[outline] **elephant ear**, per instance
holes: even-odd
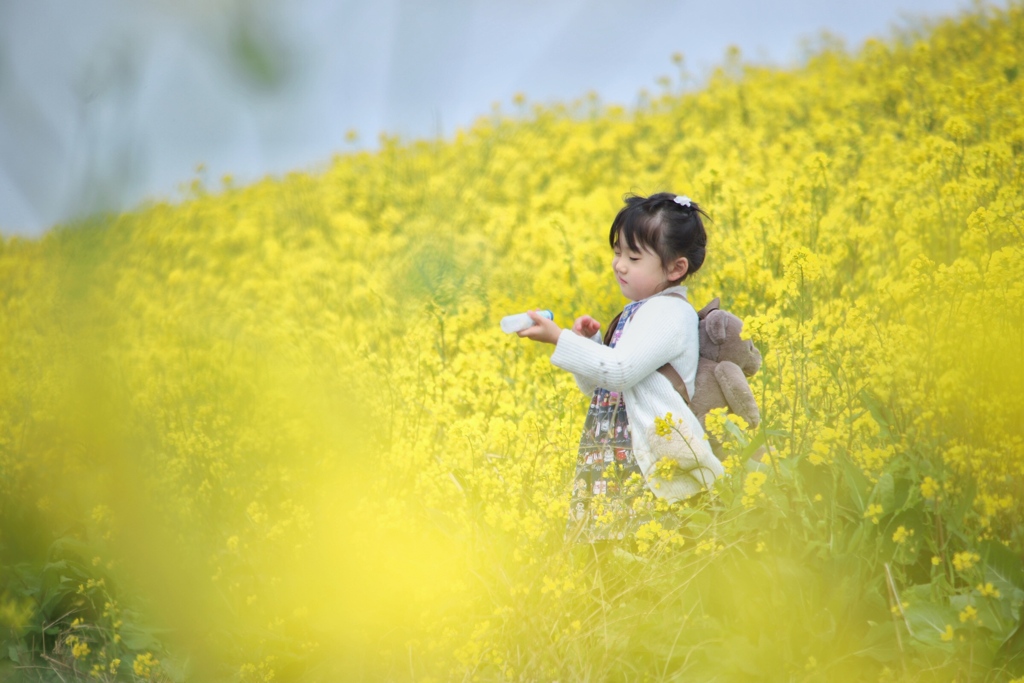
[[[720,306],[720,298],[716,297],[698,312],[699,320],[704,320],[708,315],[710,313],[715,310],[718,310]]]

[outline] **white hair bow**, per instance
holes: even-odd
[[[691,201],[689,197],[681,195],[677,195],[673,201],[676,203],[681,205],[685,207],[691,207]]]

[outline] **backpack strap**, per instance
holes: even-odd
[[[668,363],[667,363],[656,370],[668,379],[677,393],[681,396],[688,407],[690,406],[690,397],[684,381],[677,371]],[[604,345],[609,345],[612,336],[620,318],[622,313],[621,312],[612,319],[605,332],[603,339]],[[682,295],[673,293],[666,296],[674,296],[681,299],[686,300]],[[717,309],[717,299],[713,302]]]
[[[690,398],[685,383],[679,374],[670,364],[667,363],[659,368],[657,371],[667,378],[671,383],[676,392],[679,393],[688,408],[690,405]]]

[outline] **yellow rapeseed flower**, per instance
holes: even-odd
[[[931,476],[926,476],[920,484],[920,490],[922,495],[925,499],[932,500],[936,499],[939,489],[938,483]]]
[[[150,652],[137,655],[133,663],[133,670],[136,676],[149,680],[152,674],[153,670],[159,663]]]
[[[971,569],[980,559],[980,555],[971,551],[963,551],[955,553],[952,561],[956,570],[960,572],[965,572]]]
[[[915,534],[913,529],[908,530],[904,526],[900,525],[893,534],[892,540],[898,544],[902,544]]]
[[[880,515],[884,514],[884,509],[882,505],[876,503],[872,503],[868,505],[863,514],[864,519],[870,519],[875,524],[879,524]]]
[[[753,507],[758,499],[764,497],[762,490],[763,485],[767,479],[767,474],[762,471],[752,471],[747,474],[744,480],[742,503],[745,507]]]
[[[446,138],[426,141],[370,134],[373,151],[353,143],[318,170],[210,189],[198,178],[190,196],[58,228],[35,240],[0,235],[0,494],[13,513],[25,512],[56,533],[69,518],[85,520],[80,559],[122,557],[131,538],[171,549],[183,566],[211,576],[231,608],[217,622],[235,648],[219,654],[242,682],[274,678],[273,656],[309,654],[309,624],[329,624],[318,650],[360,652],[382,671],[410,671],[423,680],[561,680],[573,673],[532,651],[577,651],[586,662],[603,615],[574,630],[586,575],[560,541],[570,514],[590,514],[599,526],[627,516],[660,521],[636,534],[644,557],[610,553],[609,570],[639,578],[622,588],[626,602],[695,557],[713,573],[750,547],[767,564],[788,552],[750,534],[763,520],[741,512],[767,501],[767,475],[747,471],[740,447],[728,452],[726,476],[706,494],[681,505],[657,498],[638,474],[619,480],[632,463],[625,447],[589,457],[590,490],[570,485],[589,404],[571,374],[550,365],[549,350],[498,331],[501,316],[535,307],[550,308],[562,326],[585,312],[606,323],[625,303],[610,273],[607,228],[626,190],[687,192],[709,212],[714,257],[687,286],[695,308],[720,295],[763,355],[762,368],[748,380],[760,410],[781,515],[824,554],[855,489],[877,488],[862,523],[881,524],[892,474],[903,506],[902,476],[920,470],[920,452],[934,453],[906,504],[920,495],[960,551],[933,550],[936,580],[947,561],[977,600],[1003,599],[983,577],[978,542],[1013,544],[1022,525],[1024,370],[1014,363],[1024,331],[1024,195],[1020,175],[1024,112],[1021,40],[1024,12],[1015,3],[974,9],[916,32],[913,39],[872,40],[859,50],[829,49],[790,69],[749,68],[735,52],[701,87],[647,93],[630,109],[587,95],[573,103],[535,104],[523,94]],[[83,578],[75,598],[104,610],[95,630],[79,622],[64,651],[80,656],[78,669],[112,677],[106,656],[124,652],[122,609],[112,601],[158,553],[147,561],[90,565],[125,571],[125,587]],[[677,654],[698,661],[700,638],[729,641],[735,625],[712,608],[699,639],[684,629]],[[796,639],[822,606],[815,591],[780,624],[779,642]],[[0,594],[0,625],[20,633],[32,619],[32,604]],[[708,415],[706,433],[728,437],[740,423],[723,410]],[[615,628],[678,628],[676,623],[630,612]],[[125,472],[124,448],[131,444],[131,505],[110,502]],[[159,678],[155,658],[136,652],[129,676]],[[886,532],[907,556],[919,541],[906,523]],[[184,594],[165,595],[199,623],[208,618]],[[669,413],[653,425],[662,438],[675,439],[680,421]],[[382,616],[358,626],[335,617],[372,609]],[[908,657],[906,679],[921,678],[922,662]],[[680,582],[680,599],[692,602],[697,582]],[[982,335],[974,311],[991,311]],[[680,477],[668,462],[655,473]],[[953,670],[966,647],[949,653]]]
[[[993,586],[992,582],[985,582],[987,583],[977,585],[977,589],[982,596],[997,598],[1001,597],[1001,594],[999,590]]]
[[[969,621],[978,621],[978,615],[977,610],[971,605],[967,605],[959,614],[959,618],[961,623],[965,623]]]
[[[658,436],[665,437],[669,437],[675,424],[671,411],[669,412],[663,417],[655,416],[655,431]]]

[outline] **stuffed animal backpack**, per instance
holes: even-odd
[[[720,310],[720,299],[717,297],[698,312],[700,355],[696,377],[694,394],[691,398],[681,377],[668,363],[657,370],[667,377],[706,430],[706,417],[711,409],[723,407],[743,418],[752,429],[760,423],[759,409],[747,379],[761,367],[762,357],[752,341],[740,339],[743,323],[735,314]],[[721,443],[708,433],[712,450],[721,461],[725,456]],[[606,331],[604,340],[607,345],[618,320],[617,315]]]
[[[704,427],[707,413],[714,408],[726,407],[731,412],[742,417],[752,429],[760,424],[759,408],[746,377],[754,375],[761,366],[762,356],[751,340],[740,339],[743,323],[735,314],[720,310],[720,301],[717,297],[698,312],[700,352],[693,399],[688,405]],[[721,460],[725,456],[722,446],[712,435],[708,434],[713,451]]]

